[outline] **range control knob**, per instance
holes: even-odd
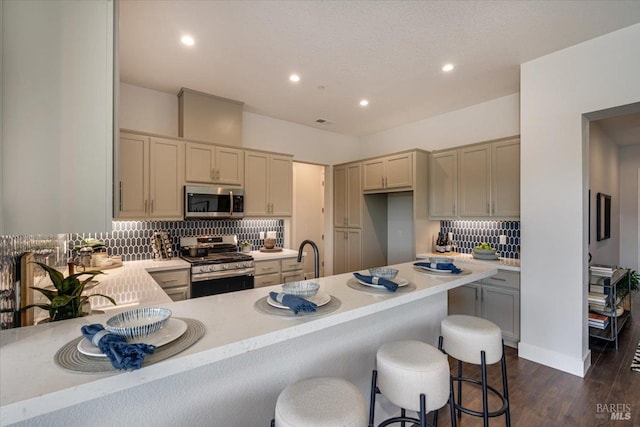
[[[222,267],[223,270],[227,270],[228,269],[228,265],[227,264],[223,264]]]

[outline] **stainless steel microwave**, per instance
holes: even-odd
[[[211,186],[185,186],[184,195],[184,219],[230,218],[240,218],[244,217],[244,190],[236,188],[227,188]]]

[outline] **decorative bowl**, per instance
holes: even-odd
[[[108,332],[118,335],[123,336],[128,339],[134,339],[146,337],[160,330],[171,316],[172,312],[169,309],[157,307],[147,307],[145,308],[140,308],[124,312],[114,316],[107,320],[105,328]]]
[[[315,295],[318,291],[319,287],[319,283],[311,281],[297,281],[283,284],[282,289],[283,293],[297,296],[302,297],[310,297]]]
[[[394,268],[386,267],[377,267],[368,269],[370,275],[388,280],[393,280],[396,276],[398,274],[398,270]]]
[[[474,247],[473,251],[474,253],[482,255],[493,255],[495,254],[497,250],[495,249],[488,249],[490,250],[484,249],[475,249]]]
[[[429,261],[430,263],[447,264],[451,264],[454,262],[453,258],[449,257],[429,257]]]

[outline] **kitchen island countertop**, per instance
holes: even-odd
[[[470,273],[463,275],[429,275],[414,271],[412,262],[396,265],[400,270],[399,276],[408,280],[417,287],[414,291],[403,293],[374,294],[355,290],[346,284],[353,276],[349,273],[319,279],[321,289],[339,300],[341,306],[334,312],[323,316],[292,318],[267,315],[253,308],[256,301],[266,296],[272,288],[260,288],[177,302],[168,302],[160,304],[171,309],[174,317],[195,318],[205,324],[206,332],[202,339],[183,352],[167,360],[147,366],[138,371],[91,375],[68,372],[54,364],[53,356],[60,347],[79,336],[82,324],[103,323],[114,313],[93,316],[10,330],[0,331],[1,344],[0,371],[1,375],[0,400],[1,404],[0,424],[5,425],[26,420],[72,406],[76,406],[175,375],[188,372],[242,355],[324,330],[339,325],[344,325],[372,315],[373,320],[388,310],[394,310],[405,305],[415,307],[415,303],[443,293],[452,288],[497,274],[496,267],[462,262],[461,266]],[[153,282],[146,270],[182,268],[162,261],[130,263],[132,270],[136,265]],[[446,298],[437,297],[439,304],[443,304],[446,315]]]

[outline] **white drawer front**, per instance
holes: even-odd
[[[154,272],[150,273],[153,279],[163,288],[179,286],[184,285],[189,285],[190,273],[188,269],[184,269],[182,270],[177,270]]]
[[[506,270],[498,270],[498,274],[495,275],[488,278],[482,279],[482,283],[492,285],[504,287],[519,290],[520,286],[520,276],[519,272],[510,271]]]
[[[272,260],[270,261],[263,261],[255,262],[255,275],[271,274],[276,273],[280,273],[280,260]]]
[[[254,288],[258,288],[263,287],[277,285],[281,284],[281,278],[279,272],[274,274],[269,274],[257,276],[254,277]]]
[[[298,271],[286,273],[282,273],[282,283],[286,283],[305,280],[304,279],[304,275],[303,271]]]
[[[282,272],[295,270],[299,270],[303,269],[303,266],[304,258],[302,262],[297,262],[297,258],[286,258],[281,260],[282,266]]]

